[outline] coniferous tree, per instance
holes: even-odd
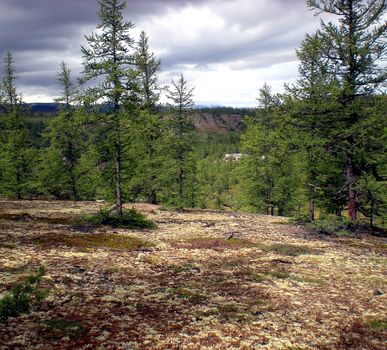
[[[242,137],[242,151],[247,156],[243,158],[242,176],[245,181],[245,192],[249,205],[259,211],[263,210],[265,214],[274,214],[274,204],[272,200],[272,193],[274,185],[270,160],[276,137],[278,125],[277,115],[275,110],[278,106],[279,101],[272,95],[270,86],[266,84],[260,89],[258,100],[260,104],[255,117],[246,119],[247,125],[246,133]]]
[[[123,105],[131,96],[134,78],[133,69],[133,58],[130,51],[133,41],[129,33],[134,26],[131,22],[124,20],[122,13],[126,5],[125,1],[117,0],[103,0],[99,1],[100,9],[98,13],[101,22],[97,27],[97,32],[85,37],[90,48],[82,47],[84,71],[81,82],[95,82],[96,86],[88,89],[88,100],[97,103],[105,103],[107,111],[103,123],[107,131],[111,131],[109,142],[113,151],[114,167],[115,207],[118,215],[122,215],[122,177],[123,155],[123,131],[127,122],[123,117]]]
[[[367,121],[372,113],[369,103],[373,94],[386,79],[387,73],[381,61],[386,58],[387,42],[386,38],[387,28],[383,18],[387,5],[386,0],[308,0],[307,3],[309,7],[319,12],[325,12],[338,17],[339,24],[321,22],[321,29],[317,33],[321,43],[321,59],[327,60],[327,76],[339,83],[339,95],[337,99],[338,106],[335,112],[335,117],[325,129],[329,128],[328,136],[337,153],[341,157],[345,167],[345,176],[346,180],[341,189],[346,195],[349,217],[353,220],[357,219],[358,210],[360,206],[359,199],[360,194],[357,180],[362,172],[363,153],[362,138],[363,126]]]
[[[14,196],[18,199],[29,193],[31,182],[31,174],[32,170],[31,166],[33,159],[34,153],[31,146],[28,131],[25,125],[22,100],[21,96],[17,91],[15,69],[13,58],[11,53],[7,52],[4,59],[4,72],[1,87],[3,117],[2,129],[2,141],[3,145],[2,150],[3,154],[1,161],[2,175],[2,186],[1,192],[6,195]]]
[[[142,31],[134,53],[136,69],[138,74],[138,94],[141,104],[141,108],[137,125],[137,153],[141,154],[141,159],[138,160],[136,178],[141,191],[145,193],[148,202],[155,204],[158,202],[158,192],[160,186],[158,176],[161,167],[160,154],[160,144],[163,128],[163,122],[159,112],[157,110],[157,105],[160,94],[157,75],[160,69],[160,62],[149,49],[148,38],[143,30]]]
[[[328,61],[322,57],[321,47],[322,43],[319,37],[316,33],[315,35],[306,35],[297,52],[299,60],[299,70],[300,78],[295,85],[287,89],[290,96],[287,103],[291,104],[290,123],[296,127],[299,136],[294,139],[304,156],[305,160],[306,181],[304,185],[309,193],[309,221],[315,221],[315,203],[318,199],[322,205],[335,212],[339,212],[344,204],[341,196],[340,189],[343,178],[335,158],[329,152],[334,146],[330,142],[326,127],[335,117],[335,111],[337,107],[338,85],[336,81],[331,79],[328,73]]]
[[[187,201],[186,187],[190,179],[193,175],[194,161],[192,151],[192,136],[193,125],[187,113],[188,109],[193,106],[193,92],[194,88],[190,88],[182,73],[177,81],[172,80],[171,86],[166,89],[167,98],[171,101],[172,113],[170,121],[171,137],[169,145],[172,156],[172,163],[171,169],[175,170],[174,179],[175,177],[177,188],[177,205],[178,209],[182,210]]]
[[[56,77],[61,86],[61,96],[56,100],[60,105],[59,115],[50,122],[47,129],[44,137],[48,143],[48,147],[42,150],[43,152],[39,171],[39,175],[44,191],[61,198],[79,199],[79,194],[77,180],[77,167],[80,156],[80,137],[79,128],[76,124],[76,116],[77,110],[74,104],[78,98],[77,89],[71,78],[71,71],[63,61],[60,66],[60,71]]]
[[[160,91],[158,84],[158,77],[157,75],[160,70],[161,61],[149,50],[148,38],[145,32],[143,30],[140,35],[140,39],[137,43],[136,50],[134,55],[136,68],[139,74],[138,78],[139,80],[139,92],[141,104],[145,109],[153,111],[155,109],[159,99]]]
[[[260,90],[259,99],[260,105],[255,116],[246,120],[247,129],[242,136],[242,151],[244,155],[240,169],[244,195],[248,206],[258,212],[262,211],[266,214],[274,215],[275,209],[279,215],[289,214],[299,206],[298,189],[300,185],[301,177],[299,173],[299,160],[295,152],[291,152],[291,134],[285,118],[286,114],[281,96],[271,94],[271,89],[266,83]]]

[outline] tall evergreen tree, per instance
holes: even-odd
[[[158,195],[159,185],[158,176],[161,167],[160,160],[160,143],[162,135],[163,122],[159,112],[157,110],[157,105],[160,94],[157,75],[160,69],[160,60],[155,57],[154,53],[150,52],[147,34],[142,30],[135,52],[135,64],[138,75],[137,79],[139,83],[138,94],[142,108],[140,112],[137,128],[137,138],[138,152],[142,155],[138,162],[136,181],[141,183],[142,191],[145,192],[148,202],[155,204],[158,202]]]
[[[340,94],[337,100],[339,106],[335,112],[336,117],[332,124],[327,126],[330,130],[329,137],[344,161],[346,182],[343,186],[347,197],[348,211],[351,220],[356,220],[359,207],[357,179],[362,170],[361,159],[362,149],[361,142],[362,125],[370,116],[369,102],[372,95],[380,85],[387,79],[386,67],[382,65],[382,60],[386,58],[387,43],[386,36],[387,28],[383,17],[387,7],[387,0],[307,0],[308,6],[319,13],[324,12],[338,17],[339,24],[321,22],[321,28],[317,34],[321,41],[321,58],[327,61],[328,75],[339,84]]]
[[[149,40],[145,32],[143,30],[140,35],[140,39],[137,43],[135,54],[134,53],[136,67],[139,74],[139,93],[142,106],[146,109],[153,111],[155,108],[160,96],[160,90],[158,84],[158,77],[157,75],[160,70],[161,61],[157,59],[154,53],[150,52],[148,41]]]
[[[172,80],[171,86],[166,89],[166,96],[171,101],[172,113],[170,123],[172,134],[172,139],[171,150],[176,167],[177,197],[177,203],[178,209],[183,209],[185,203],[187,203],[187,197],[185,191],[185,187],[190,175],[192,175],[193,163],[192,152],[192,133],[193,125],[186,110],[193,106],[193,92],[194,88],[190,88],[182,73],[177,81]]]
[[[77,185],[77,164],[80,157],[80,142],[79,127],[76,125],[75,120],[77,111],[74,105],[78,98],[77,89],[71,78],[71,71],[63,61],[60,66],[60,71],[57,76],[58,81],[62,87],[61,96],[56,100],[60,105],[60,111],[58,116],[49,123],[45,136],[49,144],[48,148],[44,149],[39,174],[44,190],[57,197],[78,199],[79,195]]]
[[[100,23],[97,27],[97,32],[85,37],[90,48],[82,47],[82,51],[84,60],[83,64],[84,68],[82,82],[94,81],[96,86],[88,89],[89,100],[101,103],[105,103],[108,111],[106,114],[104,122],[107,128],[112,130],[112,136],[111,141],[114,152],[114,175],[116,211],[118,215],[122,215],[122,154],[123,150],[122,139],[123,126],[122,113],[122,106],[131,91],[127,91],[132,86],[133,78],[132,68],[133,64],[133,58],[130,52],[133,42],[129,32],[134,26],[130,21],[124,20],[123,13],[126,3],[121,0],[99,0],[100,8],[98,14],[100,19]]]
[[[255,117],[247,119],[247,128],[246,132],[242,137],[242,150],[248,157],[243,158],[242,176],[245,180],[247,193],[247,200],[252,207],[259,211],[263,210],[265,214],[273,214],[274,206],[272,199],[273,181],[272,170],[269,163],[273,147],[275,147],[276,130],[278,127],[276,109],[278,106],[278,100],[272,95],[270,86],[266,84],[259,90],[259,95],[258,100],[260,104]]]
[[[28,192],[31,171],[32,151],[28,131],[25,125],[22,100],[21,96],[17,91],[15,69],[12,53],[7,52],[4,59],[4,72],[1,87],[1,94],[3,97],[2,106],[4,119],[3,120],[2,140],[3,142],[3,156],[1,160],[2,176],[2,192],[7,195],[12,195],[19,199]]]
[[[340,211],[343,204],[341,196],[340,189],[343,178],[340,174],[340,170],[335,165],[335,159],[329,153],[333,146],[330,141],[327,127],[336,117],[335,112],[337,108],[338,85],[336,81],[332,80],[328,72],[328,61],[322,57],[321,47],[322,43],[318,35],[306,35],[297,52],[299,60],[299,70],[300,78],[295,85],[288,89],[289,95],[288,104],[291,104],[290,123],[296,127],[299,134],[294,140],[304,155],[306,162],[306,181],[305,186],[309,193],[309,221],[315,221],[315,201],[321,199],[325,206],[332,208],[336,212]]]
[[[248,206],[258,212],[262,211],[266,214],[274,215],[276,209],[279,215],[289,214],[297,208],[299,199],[297,191],[300,185],[299,160],[291,149],[291,134],[285,118],[286,112],[283,107],[283,102],[280,96],[271,94],[271,87],[266,84],[260,89],[258,100],[260,104],[255,117],[248,118],[246,123],[247,128],[242,137],[242,151],[244,155],[240,169],[242,182],[244,186],[244,193]]]

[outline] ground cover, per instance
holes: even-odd
[[[286,219],[252,214],[198,210],[189,210],[181,213],[165,211],[157,206],[139,204],[135,206],[156,222],[158,228],[146,230],[112,228],[102,225],[90,226],[74,225],[73,216],[93,214],[105,204],[94,202],[47,201],[2,201],[0,205],[0,298],[43,264],[46,270],[39,287],[50,291],[39,307],[29,313],[10,318],[0,325],[0,349],[271,349],[280,350],[313,349],[384,349],[386,336],[386,243],[380,238],[370,236],[354,237],[329,237],[313,235],[300,226],[287,224]]]

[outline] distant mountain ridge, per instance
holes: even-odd
[[[57,103],[51,103],[47,102],[49,103],[26,103],[25,106],[27,107],[27,111],[33,114],[51,114],[55,115],[58,112],[59,108],[59,104]]]
[[[232,131],[243,131],[243,120],[244,116],[251,116],[255,115],[255,110],[251,108],[239,108],[220,106],[209,107],[201,106],[196,106],[192,111],[192,120],[197,130],[210,133],[223,134]],[[32,117],[37,116],[55,116],[59,110],[60,104],[56,103],[26,103],[27,114]]]

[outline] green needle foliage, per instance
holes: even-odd
[[[61,104],[59,114],[55,119],[51,120],[46,130],[44,137],[48,143],[48,147],[42,150],[42,153],[39,172],[39,177],[43,187],[43,191],[60,198],[71,199],[79,199],[79,193],[77,181],[78,176],[77,171],[78,162],[80,158],[81,148],[80,133],[77,124],[77,110],[74,104],[77,99],[77,89],[71,79],[70,70],[66,64],[62,62],[60,67],[60,71],[57,77],[62,89],[62,96],[56,100]]]
[[[82,83],[95,83],[94,87],[88,88],[85,99],[86,103],[104,103],[107,111],[103,119],[103,134],[108,133],[108,144],[113,154],[114,163],[113,167],[116,209],[117,215],[122,215],[122,196],[123,148],[123,134],[127,120],[123,113],[122,107],[124,102],[130,100],[135,89],[133,67],[133,58],[130,51],[133,41],[129,32],[134,26],[131,22],[124,20],[122,12],[126,6],[126,2],[119,0],[103,0],[99,1],[100,9],[98,13],[101,22],[97,27],[98,32],[86,37],[89,48],[81,47],[84,60]]]
[[[18,284],[13,287],[11,293],[5,295],[0,301],[0,322],[5,322],[10,317],[15,317],[22,313],[27,313],[38,306],[48,293],[47,289],[38,288],[38,285],[45,273],[45,268],[41,265],[36,273],[25,278],[24,282]]]
[[[28,194],[32,186],[31,180],[33,159],[35,158],[35,153],[32,147],[29,132],[25,123],[24,108],[21,96],[18,92],[15,84],[16,80],[14,61],[11,53],[7,52],[4,59],[4,72],[2,82],[0,86],[0,93],[2,97],[1,116],[0,157],[0,193],[2,194],[20,199]]]
[[[173,204],[177,209],[182,210],[184,206],[189,205],[190,197],[189,192],[193,192],[192,186],[194,182],[195,172],[196,167],[194,158],[192,153],[193,125],[188,112],[189,108],[193,106],[193,88],[190,88],[182,73],[177,81],[172,80],[171,85],[166,91],[166,95],[170,101],[170,105],[172,109],[172,114],[169,121],[170,137],[167,142],[171,156],[169,164],[173,173],[170,173],[171,181],[170,185],[172,189],[170,194]]]
[[[387,8],[387,4],[385,0],[364,1],[360,0],[307,0],[308,6],[319,13],[324,12],[336,16],[338,24],[321,21],[321,26],[315,36],[318,41],[318,51],[320,58],[316,61],[326,67],[325,77],[329,81],[336,82],[336,90],[328,90],[335,100],[336,104],[327,114],[328,118],[320,129],[324,132],[329,153],[334,154],[340,161],[345,178],[337,194],[343,193],[347,206],[349,217],[353,220],[357,220],[358,212],[362,207],[359,181],[368,170],[366,165],[366,157],[370,145],[363,136],[364,126],[368,124],[374,112],[374,94],[387,77],[386,69],[380,65],[387,52],[387,30],[383,16]]]

